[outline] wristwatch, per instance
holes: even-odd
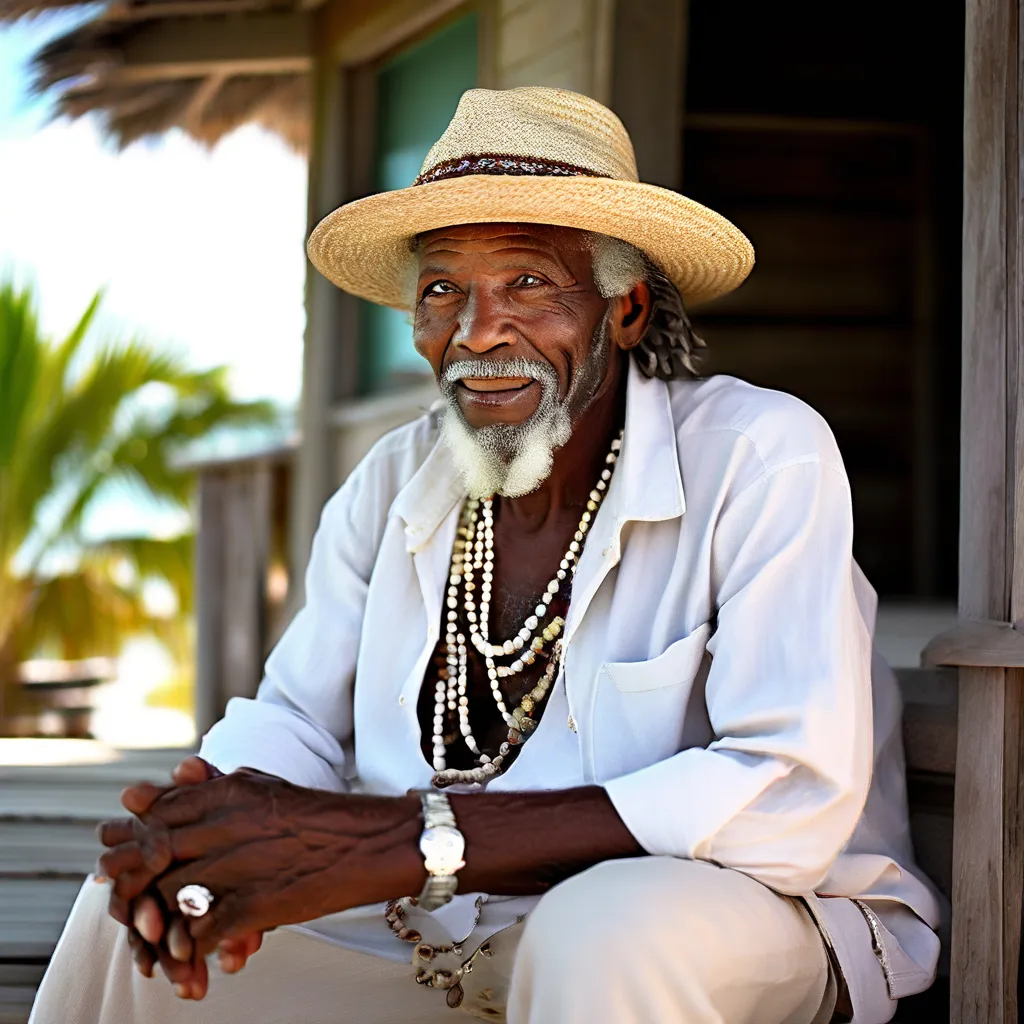
[[[433,790],[421,792],[421,801],[425,826],[420,838],[420,848],[428,875],[425,885],[418,899],[418,905],[430,912],[449,902],[455,893],[458,885],[456,872],[464,866],[465,839],[458,829],[448,797],[443,793]]]

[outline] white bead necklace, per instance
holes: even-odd
[[[563,644],[558,638],[565,620],[556,614],[545,626],[550,604],[566,580],[574,578],[585,537],[607,489],[623,438],[621,430],[605,459],[606,463],[564,557],[536,606],[513,638],[496,644],[489,641],[489,617],[494,571],[493,498],[465,502],[454,546],[446,603],[447,679],[437,678],[433,724],[433,785],[440,788],[458,782],[483,782],[498,773],[511,748],[522,743],[537,724],[530,714],[541,704],[556,677]],[[498,710],[510,731],[493,758],[481,751],[470,726],[466,635],[458,628],[459,586],[472,644],[484,659],[492,694]],[[522,673],[549,644],[554,644],[539,682],[510,714],[501,691],[501,680]],[[469,770],[448,769],[444,736],[445,711],[458,713],[460,734],[480,766]],[[515,656],[510,665],[496,665],[495,658]],[[479,578],[479,607],[475,597]]]

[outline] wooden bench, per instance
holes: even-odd
[[[116,662],[109,658],[91,658],[74,661],[38,660],[24,662],[18,668],[18,690],[14,712],[2,720],[3,734],[17,736],[58,736],[68,738],[90,738],[96,687],[116,678]]]

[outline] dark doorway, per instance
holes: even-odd
[[[764,4],[755,0],[690,0],[683,147],[683,191],[734,220],[754,241],[759,260],[747,285],[695,317],[710,349],[710,372],[727,373],[796,394],[824,414],[837,436],[853,486],[857,559],[883,597],[952,598],[956,592],[959,473],[960,287],[962,157],[963,7],[958,3],[862,3],[845,8],[799,3]]]

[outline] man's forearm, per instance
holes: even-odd
[[[603,788],[592,786],[563,790],[449,795],[456,821],[466,840],[465,867],[458,872],[459,892],[485,892],[498,895],[540,895],[559,882],[601,861],[645,855],[643,850],[621,820]],[[415,840],[422,826],[418,804],[407,799],[368,798],[390,817],[395,813],[405,822],[387,833],[395,838],[385,851],[377,844],[367,848],[367,863],[359,867],[358,874],[366,880],[362,902],[374,902],[403,895],[418,895],[427,876]],[[330,802],[344,803],[347,797],[331,795]]]
[[[450,799],[458,825],[466,839],[465,867],[459,872],[459,891],[512,895],[542,894],[558,882],[604,860],[640,856],[645,853],[620,818],[603,788],[592,786],[565,790],[472,794],[451,794]]]

